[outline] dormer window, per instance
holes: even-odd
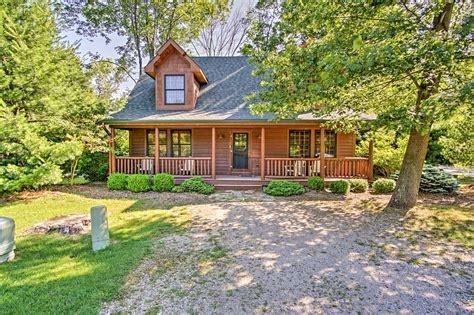
[[[165,75],[165,105],[185,105],[185,75]]]

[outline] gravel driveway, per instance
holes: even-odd
[[[263,201],[229,202],[224,199],[211,204],[191,206],[190,211],[193,216],[192,227],[188,234],[160,239],[156,244],[154,253],[147,258],[130,278],[126,287],[127,293],[120,299],[104,306],[102,312],[163,313],[235,314],[268,312],[273,313],[468,313],[474,312],[472,276],[474,261],[472,253],[457,245],[429,239],[413,239],[402,227],[404,214],[398,212],[382,211],[385,199],[310,201]]]

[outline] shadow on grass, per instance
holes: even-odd
[[[112,244],[109,248],[96,253],[92,252],[90,235],[69,237],[57,235],[34,235],[17,238],[16,259],[11,263],[0,265],[0,314],[13,313],[18,314],[35,312],[40,313],[97,313],[102,303],[117,296],[129,273],[149,251],[153,238],[181,232],[185,228],[184,209],[174,211],[154,211],[127,213],[120,213],[111,226],[110,232]]]

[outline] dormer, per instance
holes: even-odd
[[[190,58],[182,48],[171,38],[158,50],[157,55],[149,62],[145,68],[145,72],[155,80],[155,96],[156,108],[158,111],[163,110],[189,110],[194,109],[201,84],[209,83],[204,73],[197,63]]]

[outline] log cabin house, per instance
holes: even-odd
[[[326,179],[358,177],[372,179],[372,149],[369,149],[369,157],[355,157],[355,135],[335,132],[321,127],[322,119],[314,118],[312,114],[300,114],[295,119],[276,122],[268,121],[274,116],[269,113],[262,117],[251,114],[244,97],[260,89],[260,79],[252,75],[252,67],[246,57],[190,57],[174,40],[168,40],[144,69],[146,74],[141,77],[132,91],[124,108],[102,122],[110,136],[109,173],[117,172],[132,174],[139,173],[152,175],[163,172],[174,175],[177,183],[191,176],[201,176],[219,187],[254,188],[263,185],[272,179],[285,179],[305,182],[310,176],[319,176]],[[124,129],[129,131],[129,156],[115,156],[114,151],[115,129]]]

